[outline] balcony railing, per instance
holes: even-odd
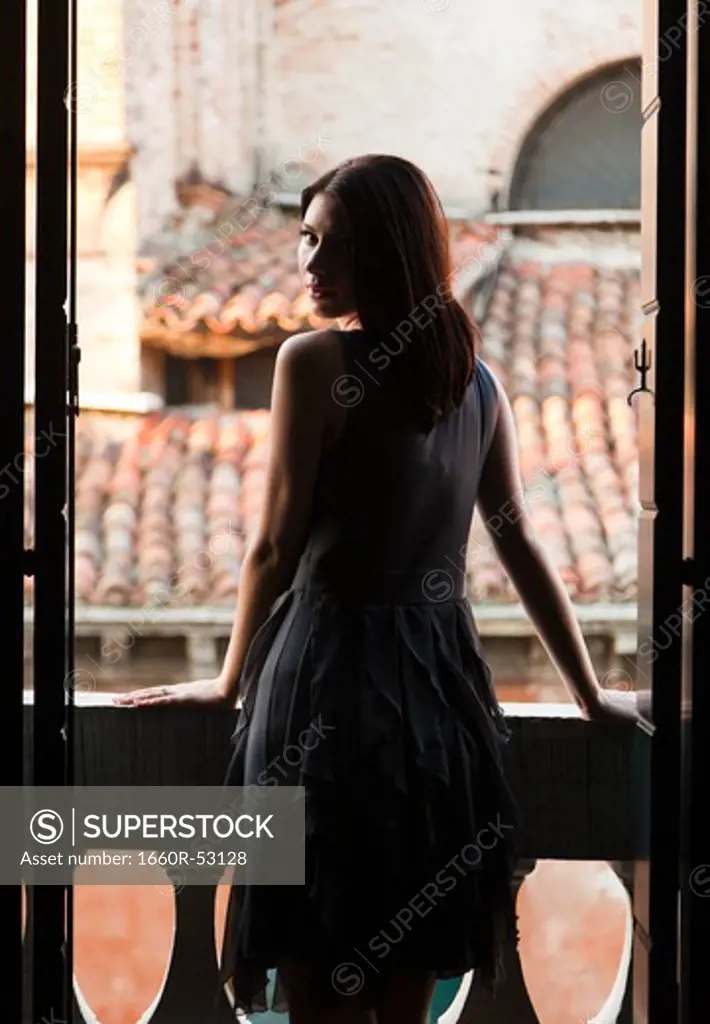
[[[644,791],[642,780],[647,749],[644,732],[582,721],[574,705],[516,704],[504,706],[513,732],[507,754],[508,776],[520,808],[521,822],[517,837],[520,859],[515,881],[516,891],[538,859],[608,861],[630,891],[635,859],[643,856],[638,838],[643,826],[638,811]],[[75,739],[75,783],[82,786],[221,785],[230,751],[229,741],[236,714],[215,709],[148,708],[130,709],[113,707],[110,694],[77,695]],[[224,1024],[235,1019],[227,994],[217,1007],[214,1000],[217,971],[214,918],[215,888],[202,884],[175,890],[175,934],[163,988],[140,1024]],[[538,1022],[527,992],[517,951],[511,947],[507,956],[506,981],[494,1001],[476,985],[475,973],[463,978],[456,998],[440,1020],[442,1024],[534,1024]],[[592,1020],[630,1024],[632,1019],[628,947],[604,1012]],[[25,743],[27,772],[32,758],[32,693],[25,695]],[[80,1006],[87,1006],[76,984],[75,1024],[96,1019]]]

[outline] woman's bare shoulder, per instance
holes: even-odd
[[[333,384],[344,374],[344,359],[337,330],[321,329],[292,335],[281,344],[277,357],[276,375],[280,379],[288,379],[297,394],[315,405],[332,405],[331,396]]]
[[[278,355],[282,358],[309,360],[327,360],[332,353],[340,351],[339,331],[327,328],[302,332],[292,335],[281,344]]]

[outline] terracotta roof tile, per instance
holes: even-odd
[[[147,246],[139,262],[143,272],[139,287],[143,316],[141,331],[142,340],[178,351],[194,350],[201,336],[216,336],[211,345],[228,355],[230,340],[233,352],[247,351],[236,344],[241,340],[276,343],[295,331],[322,326],[327,323],[313,314],[308,296],[303,292],[297,267],[299,221],[295,214],[272,207],[262,209],[256,222],[243,229],[243,201],[221,190],[197,182],[184,186],[180,192],[184,208]],[[486,245],[499,239],[499,229],[487,225],[463,222],[450,223],[454,267],[461,269],[478,261],[482,267],[491,256]],[[195,209],[201,210],[202,216],[194,218]]]
[[[482,355],[509,393],[518,433],[520,469],[532,524],[575,601],[634,599],[636,591],[636,523],[638,464],[635,414],[625,400],[636,380],[631,357],[640,332],[638,270],[605,268],[588,261],[565,262],[552,246],[549,259],[529,259],[517,241],[499,270],[482,326]],[[246,541],[256,526],[261,509],[269,444],[269,411],[223,413],[195,419],[186,408],[137,419],[119,439],[101,416],[82,415],[77,433],[76,563],[77,600],[93,605],[140,605],[234,604]],[[475,601],[515,602],[518,598],[476,510],[467,551],[470,594]],[[239,317],[284,316],[284,297],[291,296],[290,315],[296,317],[300,300],[293,275],[279,278],[284,288],[277,296],[243,289],[217,314],[230,322],[240,301]],[[28,468],[27,541],[31,543],[32,465]]]
[[[546,239],[546,250],[538,246],[534,260],[527,240],[518,240],[508,251],[484,318],[482,356],[507,389],[517,426],[521,476],[530,493],[529,510],[536,531],[574,597],[577,601],[633,599],[636,591],[636,524],[638,461],[635,414],[625,399],[636,383],[631,354],[640,337],[639,273],[635,266],[636,240],[617,246],[617,261],[595,260],[593,250],[566,260],[568,237],[562,232]],[[486,563],[485,571],[472,567],[474,593],[481,601],[514,596],[510,585]],[[538,487],[541,472],[548,486]]]

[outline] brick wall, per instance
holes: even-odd
[[[491,190],[508,176],[524,134],[547,104],[588,71],[640,52],[641,0],[578,0],[573,6],[551,0],[377,0],[133,0],[81,0],[79,78],[73,98],[78,107],[81,152],[80,247],[85,268],[80,280],[79,304],[83,322],[82,389],[136,391],[140,386],[133,254],[176,207],[174,180],[192,169],[239,192],[274,171],[286,189],[296,191],[308,180],[350,154],[391,150],[422,164],[448,204],[477,213],[487,206]],[[109,182],[131,145],[130,182],[106,205]]]
[[[175,208],[174,181],[196,166],[211,181],[220,181],[237,191],[248,188],[253,176],[253,153],[259,129],[260,87],[258,39],[270,14],[269,0],[160,0],[124,0],[126,45],[130,58],[125,65],[128,136],[137,153],[131,167],[137,190],[139,232],[142,239],[159,229],[166,215]]]
[[[160,218],[175,203],[171,182],[193,162],[206,174],[240,189],[252,179],[254,147],[262,152],[262,178],[272,169],[295,187],[348,155],[370,151],[392,151],[412,159],[424,166],[447,203],[476,212],[487,205],[491,189],[509,174],[523,136],[546,105],[581,77],[598,67],[641,53],[641,0],[579,0],[573,5],[554,0],[365,0],[204,0],[178,0],[160,31],[144,32],[136,56],[127,66],[128,134],[139,150],[134,162],[139,198],[141,237],[158,226]],[[127,0],[128,21],[136,27],[144,22],[154,0]]]
[[[597,67],[641,52],[641,0],[581,0],[571,5],[552,0],[361,0],[358,4],[347,0],[288,0],[279,7],[272,79],[271,138],[275,153],[288,155],[319,125],[333,140],[328,149],[329,163],[362,151],[393,151],[422,164],[447,202],[475,209],[487,203],[490,169],[507,174],[524,134],[544,106],[577,79]],[[438,16],[430,10],[446,10]]]

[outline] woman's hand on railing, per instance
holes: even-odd
[[[598,721],[628,725],[634,725],[641,721],[638,704],[638,696],[636,692],[605,689],[600,689],[599,695],[593,704],[583,709],[583,716],[590,721]]]
[[[220,677],[214,677],[169,685],[139,689],[115,696],[113,700],[114,705],[129,707],[138,707],[164,705],[190,705],[235,707],[235,693],[228,688]]]

